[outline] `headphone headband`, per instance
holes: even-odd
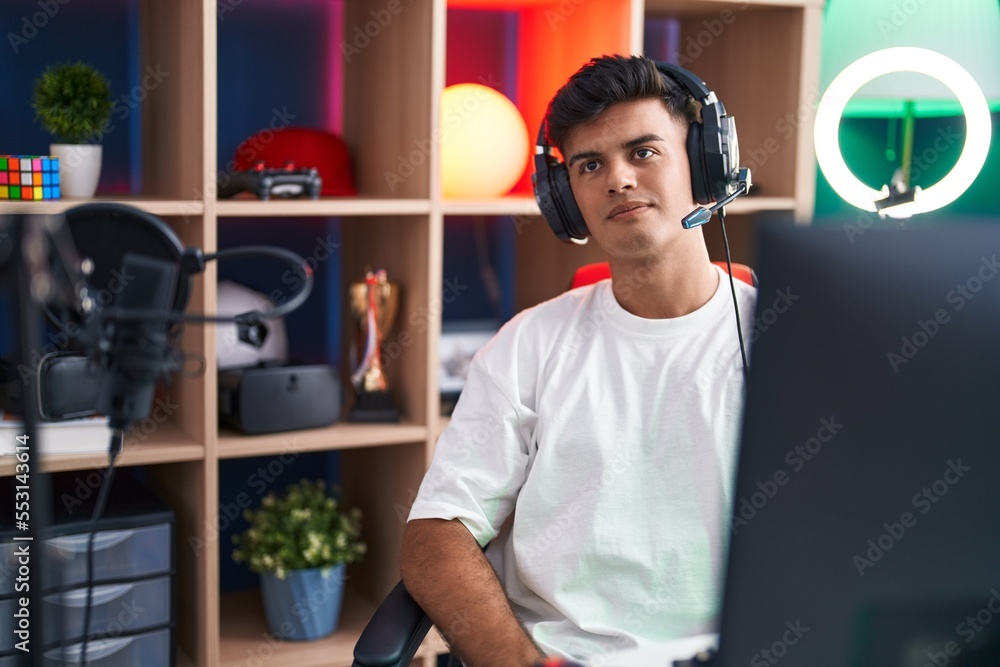
[[[723,105],[703,81],[690,71],[669,63],[655,62],[658,71],[681,85],[701,106],[701,122],[690,122],[687,138],[687,151],[691,173],[692,193],[696,202],[703,205],[718,201],[735,192],[738,185],[739,150],[734,118],[727,115]],[[565,242],[585,242],[590,233],[573,195],[565,163],[555,158],[545,136],[546,122],[543,118],[538,134],[534,159],[535,172],[532,176],[535,197],[542,214],[559,239]]]

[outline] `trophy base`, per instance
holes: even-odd
[[[397,422],[401,419],[399,412],[392,403],[390,392],[365,392],[357,396],[357,402],[354,408],[349,412],[348,419],[353,422],[378,423],[383,422]]]

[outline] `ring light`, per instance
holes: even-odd
[[[861,58],[847,67],[833,80],[821,99],[817,112],[815,128],[815,147],[818,163],[833,189],[848,203],[867,211],[876,211],[875,201],[889,195],[887,186],[880,191],[866,186],[847,167],[839,146],[839,124],[847,104],[860,88],[877,77],[896,72],[917,72],[937,79],[954,93],[962,107],[967,125],[965,143],[958,161],[950,172],[936,184],[924,190],[917,188],[913,202],[881,210],[881,214],[896,218],[909,217],[914,214],[936,210],[954,201],[972,184],[986,161],[992,134],[990,110],[984,94],[974,78],[955,61],[935,51],[914,47],[896,47],[875,52]]]

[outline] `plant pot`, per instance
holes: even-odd
[[[63,197],[74,197],[87,198],[92,197],[96,191],[100,175],[102,158],[102,146],[94,144],[50,144],[51,155],[59,157],[59,168],[61,193]]]
[[[272,573],[261,574],[261,590],[268,627],[271,633],[285,640],[300,641],[319,639],[332,633],[338,625],[342,603],[345,579],[345,564],[325,568],[317,568],[287,572],[284,579],[280,579]]]

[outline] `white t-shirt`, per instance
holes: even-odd
[[[620,307],[607,280],[571,291],[515,316],[476,356],[448,428],[443,433],[408,519],[460,519],[481,545],[493,541],[488,551],[516,614],[545,653],[583,659],[716,631],[743,396],[742,365],[729,280],[721,268],[718,290],[702,308],[679,318],[654,320],[637,317]],[[746,342],[752,329],[756,289],[735,281]],[[499,530],[513,512],[510,529]]]

